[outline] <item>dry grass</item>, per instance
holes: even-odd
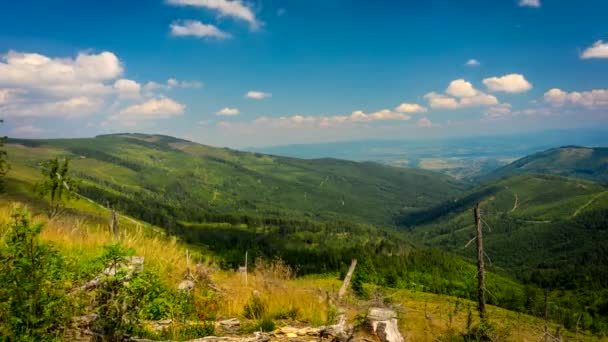
[[[295,310],[297,320],[315,325],[325,325],[331,317],[327,289],[314,280],[294,279],[291,271],[281,260],[265,264],[259,260],[256,263],[256,271],[247,275],[243,273],[225,272],[218,272],[214,274],[214,281],[220,285],[223,294],[218,314],[223,317],[238,317],[243,315],[245,308],[253,298],[255,292],[267,309],[265,316],[273,318],[290,311]]]

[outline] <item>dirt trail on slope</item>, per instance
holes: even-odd
[[[594,196],[586,203],[580,207],[575,211],[571,217],[576,217],[580,212],[581,211],[593,203],[596,199],[605,194],[608,193],[608,191],[602,191],[604,192],[599,193]]]
[[[510,187],[505,186],[505,188],[513,193],[515,200],[514,199],[514,204],[510,212],[514,212],[518,207],[518,201],[519,203],[518,194],[514,191],[509,188]]]

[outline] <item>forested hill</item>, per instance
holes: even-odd
[[[548,175],[519,175],[501,179],[475,189],[458,200],[448,202],[430,209],[415,213],[407,213],[401,216],[400,222],[413,240],[432,246],[473,258],[476,252],[473,244],[466,245],[476,235],[471,209],[477,202],[481,202],[481,211],[484,228],[484,246],[490,265],[499,266],[523,282],[561,291],[564,304],[574,310],[586,310],[602,326],[606,326],[608,310],[608,188],[600,184],[579,179]]]
[[[544,151],[527,156],[486,175],[482,177],[482,181],[488,181],[497,179],[501,177],[522,174],[549,174],[586,179],[604,183],[608,183],[608,148],[593,148],[574,146],[565,146]]]
[[[331,159],[307,160],[235,151],[228,149],[211,147],[167,136],[134,134],[115,134],[82,139],[22,140],[10,139],[7,148],[10,161],[16,171],[34,176],[38,174],[38,163],[53,156],[71,158],[74,174],[83,181],[79,192],[101,203],[112,202],[120,209],[151,223],[166,227],[174,226],[177,221],[198,222],[238,221],[256,219],[340,220],[388,225],[396,213],[403,209],[412,210],[428,207],[458,195],[463,187],[460,183],[446,176],[422,170],[398,168],[372,163],[361,163]]]

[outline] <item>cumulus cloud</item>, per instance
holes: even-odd
[[[558,88],[554,88],[544,93],[544,101],[554,106],[572,105],[585,107],[591,109],[608,107],[608,89],[596,89],[588,91],[578,92],[577,91],[571,92],[567,92]]]
[[[184,21],[179,21],[173,22],[170,26],[170,32],[172,36],[179,37],[213,38],[220,39],[224,39],[231,38],[231,35],[221,30],[215,26],[210,24],[205,24],[199,21],[186,20]]]
[[[260,91],[250,90],[252,91],[248,91],[245,95],[246,98],[258,100],[264,99],[272,96],[272,94],[270,93]]]
[[[509,74],[501,77],[493,77],[484,79],[483,82],[490,91],[497,92],[518,93],[525,92],[532,89],[532,84],[526,80],[524,76],[520,74]]]
[[[9,133],[13,136],[32,136],[44,132],[44,130],[40,128],[30,125],[25,125],[21,126],[18,126],[12,129]]]
[[[182,115],[186,107],[186,106],[169,98],[164,97],[160,98],[151,99],[141,103],[129,106],[121,110],[116,114],[112,115],[109,119],[112,121],[124,121],[128,122],[159,119],[165,119],[177,116]]]
[[[128,79],[120,79],[116,81],[113,86],[114,88],[122,98],[135,98],[139,97],[142,86],[138,82]]]
[[[432,121],[425,117],[418,119],[417,126],[420,127],[432,127],[433,125]]]
[[[476,89],[471,83],[462,79],[451,81],[444,94],[442,94],[435,92],[429,92],[423,97],[428,101],[430,108],[443,109],[457,109],[469,107],[486,106],[495,105],[499,103],[498,99],[494,96],[485,93]]]
[[[243,4],[243,2],[239,0],[168,0],[168,4],[179,6],[188,6],[204,8],[218,12],[222,16],[227,16],[248,22],[252,28],[257,28],[260,24],[251,8]]]
[[[422,113],[427,112],[427,108],[418,104],[412,103],[403,103],[401,104],[395,108],[395,111],[401,113]]]
[[[480,64],[480,62],[478,60],[474,59],[470,59],[464,64],[467,66],[479,66]]]
[[[104,52],[96,54],[79,53],[75,59],[67,58],[52,58],[36,53],[25,53],[10,51],[0,59],[0,86],[9,87],[24,87],[29,88],[50,86],[58,84],[69,84],[73,85],[86,84],[116,79],[123,74],[123,67],[117,56],[110,52]]]
[[[519,6],[522,7],[530,7],[537,8],[541,7],[541,3],[540,0],[520,0],[519,2]]]
[[[102,106],[105,96],[125,90],[124,86],[132,85],[132,81],[126,80],[117,83],[113,81],[119,78],[124,72],[122,64],[118,58],[112,52],[90,53],[80,53],[74,58],[53,58],[36,53],[27,53],[10,51],[0,57],[0,111],[6,116],[28,117],[77,116],[88,114],[98,110]]]
[[[608,58],[608,43],[605,43],[601,40],[600,40],[596,42],[592,46],[588,48],[581,54],[581,58],[584,59],[604,58]]]
[[[445,91],[446,94],[451,95],[457,97],[470,97],[474,96],[478,94],[478,92],[473,86],[470,82],[468,82],[463,79],[459,79],[451,82],[448,87]]]
[[[240,113],[239,109],[235,108],[232,108],[227,107],[223,108],[217,112],[216,111],[216,115],[221,116],[236,116],[240,114]]]

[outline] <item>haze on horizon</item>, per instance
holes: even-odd
[[[103,2],[25,0],[3,3],[0,18],[0,116],[5,119],[1,134],[23,138],[91,136],[117,132],[140,132],[166,134],[207,144],[235,147],[280,145],[334,141],[487,135],[554,129],[606,127],[608,116],[608,2],[600,0],[580,1],[559,0],[383,1],[372,3],[367,1],[227,0],[153,0],[142,2],[109,1]]]

